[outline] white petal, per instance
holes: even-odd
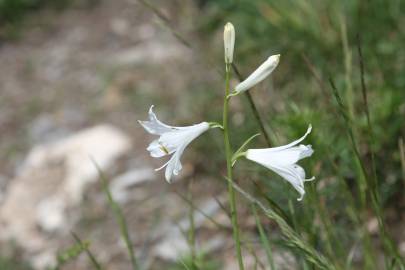
[[[298,145],[300,146],[289,147],[291,148],[283,149],[278,151],[274,151],[274,148],[260,149],[249,149],[246,154],[247,158],[261,164],[265,166],[280,165],[284,165],[293,164],[297,162],[301,159],[311,156],[314,151],[313,150],[311,145]]]
[[[305,134],[300,138],[286,145],[277,147],[262,149],[253,149],[255,150],[270,151],[270,152],[283,150],[286,149],[287,149],[296,145],[305,139],[310,132],[311,134],[312,129],[312,125],[310,124]]]
[[[300,201],[303,197],[305,193],[304,186],[305,172],[303,168],[298,165],[294,164],[295,165],[285,166],[277,166],[269,168],[278,174],[286,180],[299,192],[301,196],[297,199]]]
[[[166,154],[165,148],[163,148],[161,144],[159,144],[158,140],[155,140],[151,142],[147,148],[147,149],[150,153],[151,156],[156,158],[161,157],[162,157],[168,154],[167,152]]]
[[[272,72],[277,66],[279,62],[280,57],[279,53],[278,55],[273,55],[271,56],[263,63],[246,79],[240,83],[235,87],[235,92],[242,92],[247,90],[251,88],[263,80],[272,73]]]
[[[175,152],[178,146],[174,147],[170,145],[167,145],[161,142],[159,138],[158,140],[155,140],[151,142],[147,148],[147,149],[150,153],[151,156],[157,158],[162,157],[166,155],[169,155]]]
[[[157,119],[157,117],[153,111],[153,105],[152,105],[149,110],[149,121],[138,121],[145,129],[147,131],[152,134],[158,135],[162,135],[163,133],[168,132],[179,129],[178,127],[170,126],[163,123]]]
[[[166,147],[170,152],[180,147],[185,144],[188,144],[204,132],[209,129],[209,124],[205,122],[195,125],[186,127],[182,127],[182,129],[169,132],[162,134],[159,139],[159,143]]]
[[[167,164],[165,172],[165,177],[167,181],[167,182],[171,183],[172,176],[174,175],[178,175],[179,171],[182,169],[182,165],[180,160],[181,156],[184,151],[184,150],[187,145],[184,145],[184,147],[179,148],[173,155]]]
[[[209,129],[209,125],[206,121],[201,123],[193,126],[183,127],[179,130],[172,131],[162,134],[158,140],[158,144],[163,147],[163,150],[165,150],[170,154],[174,153],[168,162],[159,169],[161,169],[166,166],[165,175],[166,180],[170,183],[173,175],[177,175],[182,168],[180,160],[182,154],[187,146],[196,138],[203,133]]]
[[[272,170],[281,176],[286,180],[292,184],[294,186],[303,186],[303,181],[305,178],[305,173],[304,169],[300,166],[296,164],[292,164],[294,165],[282,166],[278,166],[278,165],[271,167],[267,167]]]

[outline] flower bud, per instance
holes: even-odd
[[[243,81],[238,84],[235,88],[235,94],[246,91],[262,81],[268,76],[272,73],[272,72],[277,66],[279,62],[280,57],[280,54],[270,56],[263,64],[262,64],[247,78]]]
[[[229,22],[225,25],[224,30],[224,48],[225,62],[226,64],[230,64],[233,62],[233,58],[235,39],[235,30],[233,25]]]

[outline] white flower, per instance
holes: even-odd
[[[247,78],[243,81],[238,84],[235,88],[235,94],[237,94],[245,91],[251,88],[262,81],[268,76],[272,73],[272,72],[277,66],[279,62],[280,57],[280,54],[270,56],[263,64],[262,64]]]
[[[312,128],[311,124],[303,137],[289,144],[282,146],[264,149],[249,149],[246,153],[246,158],[258,163],[275,172],[289,182],[300,194],[298,201],[301,201],[305,193],[304,186],[304,182],[316,179],[313,177],[305,180],[305,172],[303,168],[296,164],[299,160],[312,155],[314,151],[310,145],[303,145],[295,146],[299,143],[311,132]]]
[[[234,27],[232,23],[229,22],[225,25],[224,30],[224,48],[225,62],[226,64],[230,64],[233,62],[233,58],[235,39],[235,31]]]
[[[156,170],[160,170],[166,167],[165,176],[166,180],[170,183],[173,175],[177,175],[182,168],[180,160],[182,153],[190,142],[209,129],[209,125],[206,121],[195,125],[183,127],[176,127],[167,125],[159,121],[153,111],[153,104],[149,110],[149,121],[138,121],[145,129],[149,133],[160,136],[159,138],[151,142],[147,149],[150,153],[151,156],[157,158],[173,154],[169,161]]]

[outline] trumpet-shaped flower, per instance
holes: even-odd
[[[276,55],[271,56],[263,63],[250,75],[245,80],[241,82],[236,86],[234,90],[234,94],[238,94],[247,90],[251,88],[262,81],[268,76],[272,73],[272,72],[277,66],[279,62],[280,56],[280,54]]]
[[[233,24],[228,22],[225,26],[224,29],[224,48],[225,62],[226,64],[230,64],[233,62],[233,58],[235,41],[235,30]]]
[[[289,144],[282,146],[264,149],[249,149],[246,153],[246,158],[262,165],[278,174],[291,184],[300,194],[298,201],[301,201],[305,193],[304,186],[304,182],[313,180],[316,178],[314,177],[307,179],[305,177],[305,172],[303,168],[296,164],[299,160],[312,155],[314,151],[310,145],[298,145],[311,131],[312,128],[310,124],[306,133],[299,139]]]
[[[138,121],[145,129],[149,133],[160,136],[159,138],[151,142],[147,148],[147,149],[152,157],[159,158],[168,155],[172,155],[168,162],[167,162],[161,167],[155,170],[159,170],[166,167],[165,176],[166,180],[170,183],[173,175],[177,175],[182,168],[180,158],[188,144],[189,144],[196,138],[210,128],[209,123],[205,122],[190,126],[182,127],[176,127],[167,125],[158,120],[153,110],[153,104],[149,110],[149,121]]]

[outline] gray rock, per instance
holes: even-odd
[[[41,269],[52,263],[53,258],[52,254],[56,251],[52,240],[56,241],[58,236],[68,233],[76,220],[69,210],[75,209],[81,202],[87,185],[96,181],[98,177],[98,173],[91,159],[95,161],[102,170],[106,170],[112,167],[117,158],[130,150],[131,144],[129,137],[119,130],[109,125],[100,125],[79,132],[64,139],[59,140],[49,144],[37,145],[29,153],[17,176],[11,180],[5,195],[4,202],[0,207],[0,239],[7,240],[14,239],[27,253],[32,254],[34,266]],[[51,232],[53,239],[49,239]]]

